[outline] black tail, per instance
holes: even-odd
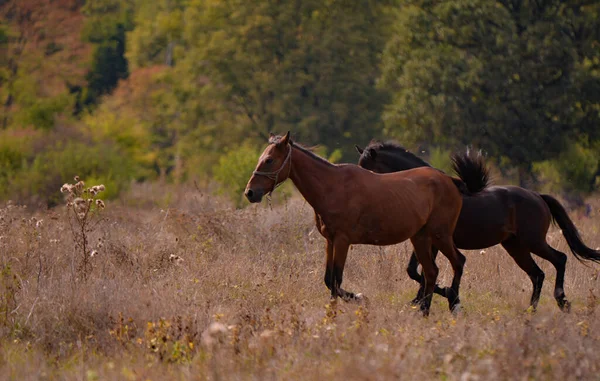
[[[490,185],[489,171],[485,164],[484,156],[479,152],[476,154],[472,154],[469,150],[464,153],[460,154],[456,153],[451,156],[452,164],[453,169],[464,183],[471,194],[479,193]]]
[[[553,220],[561,228],[562,233],[575,257],[581,261],[583,259],[589,260],[600,264],[600,251],[591,249],[585,245],[582,241],[578,231],[564,208],[560,203],[560,202],[550,195],[539,194],[548,206],[551,212]]]

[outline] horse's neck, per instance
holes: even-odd
[[[395,153],[393,154],[390,153],[387,159],[391,166],[396,171],[400,171],[412,169],[420,167],[424,167],[429,165],[424,163],[417,158],[402,154]]]
[[[337,179],[340,174],[340,168],[336,166],[323,162],[312,157],[308,154],[297,148],[293,148],[292,157],[292,168],[290,177],[296,187],[307,201],[319,215],[323,213],[327,210],[327,204],[331,199],[328,193],[332,190],[331,188],[337,186],[343,186]]]

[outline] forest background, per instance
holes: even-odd
[[[600,3],[594,1],[432,0],[252,0],[0,0],[0,199],[49,208],[61,202],[60,186],[76,174],[92,183],[104,183],[111,199],[135,182],[161,181],[176,184],[193,183],[228,194],[239,207],[245,205],[240,194],[269,133],[291,131],[298,142],[320,145],[316,151],[333,162],[357,162],[354,144],[365,145],[373,138],[396,140],[442,169],[449,169],[449,153],[471,146],[484,152],[501,181],[553,192],[577,203],[600,186]]]

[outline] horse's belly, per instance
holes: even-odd
[[[417,232],[412,229],[379,229],[371,228],[354,239],[354,244],[364,244],[384,246],[398,244],[412,237]]]
[[[459,249],[470,250],[482,249],[497,245],[507,239],[507,234],[499,234],[496,232],[493,234],[477,234],[473,231],[463,232],[463,235],[455,230],[454,239],[455,244]]]
[[[473,216],[461,216],[458,222],[453,235],[455,244],[458,248],[467,250],[482,249],[496,245],[507,239],[510,235],[514,233],[514,227],[508,215],[500,216],[500,218],[484,214]]]

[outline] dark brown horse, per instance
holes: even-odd
[[[374,173],[351,164],[334,165],[292,141],[288,132],[284,137],[272,136],[269,140],[269,144],[260,157],[256,168],[246,187],[245,194],[250,202],[260,202],[265,195],[270,193],[281,183],[289,177],[316,213],[319,230],[326,240],[326,251],[325,284],[330,289],[332,299],[340,297],[345,301],[358,300],[362,297],[341,289],[343,272],[349,247],[353,244],[392,245],[410,239],[415,249],[416,257],[422,266],[424,277],[424,296],[420,302],[423,315],[428,315],[438,270],[431,254],[432,243],[448,258],[454,271],[452,286],[446,290],[451,311],[457,311],[459,304],[459,287],[465,258],[455,247],[452,236],[462,203],[461,194],[451,178],[432,168],[424,168],[384,175]]]
[[[532,258],[531,252],[551,262],[557,270],[554,293],[558,306],[563,310],[569,310],[570,304],[566,299],[563,287],[567,255],[551,247],[546,241],[546,235],[552,220],[558,224],[571,250],[576,258],[600,262],[600,252],[587,247],[582,241],[576,228],[559,201],[549,195],[538,193],[514,186],[489,186],[488,171],[480,154],[467,153],[460,155],[453,155],[453,167],[470,191],[477,194],[472,196],[464,195],[462,208],[454,234],[454,240],[459,249],[482,249],[501,243],[520,268],[528,274],[533,284],[533,291],[530,302],[531,306],[535,309],[539,300],[545,275]],[[427,163],[397,144],[373,142],[364,150],[356,146],[361,156],[359,160],[360,166],[378,173],[389,173],[421,167],[430,167]],[[407,269],[408,274],[412,279],[422,282],[422,277],[417,271],[417,261],[413,253]],[[446,291],[435,285],[434,292],[444,295]],[[413,302],[419,301],[423,294],[423,286]],[[437,250],[433,248],[434,259]]]

